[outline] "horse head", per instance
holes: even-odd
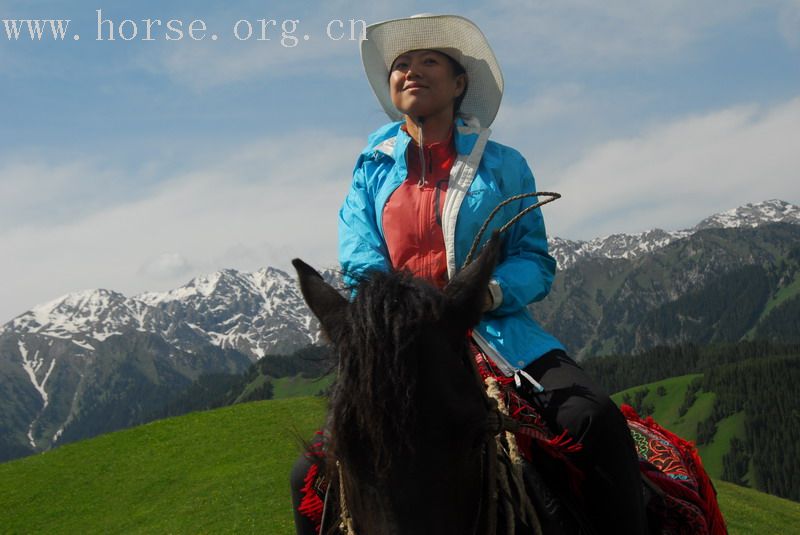
[[[483,311],[488,284],[500,253],[500,238],[493,235],[477,260],[459,272],[443,291],[401,272],[372,272],[357,285],[352,302],[347,300],[312,268],[298,259],[294,260],[304,298],[337,351],[338,377],[331,397],[328,421],[328,462],[332,481],[341,481],[348,510],[357,534],[410,534],[473,533],[479,521],[483,484],[482,452],[487,439],[491,412],[468,345],[468,331],[478,323]]]

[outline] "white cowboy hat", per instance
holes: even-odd
[[[504,85],[501,69],[489,44],[482,32],[473,22],[461,16],[447,15],[419,14],[408,18],[390,20],[369,25],[361,42],[361,55],[366,74],[372,88],[384,110],[392,120],[400,120],[404,115],[392,103],[388,81],[390,68],[397,56],[411,50],[427,49],[439,51],[449,55],[465,69],[468,79],[468,89],[460,108],[460,113],[474,115],[479,121],[481,126],[488,127],[494,119],[500,106]]]

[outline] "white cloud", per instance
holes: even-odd
[[[519,101],[505,99],[492,126],[493,139],[501,143],[509,144],[518,150],[526,157],[535,175],[543,184],[550,181],[554,171],[573,161],[576,153],[580,153],[581,149],[608,137],[608,124],[602,120],[601,111],[609,109],[608,98],[579,84],[568,83],[540,88],[532,97]]]
[[[103,166],[92,157],[81,160],[64,160],[34,151],[22,151],[14,154],[5,154],[0,169],[0,234],[18,227],[31,227],[48,226],[56,222],[75,219],[109,204],[126,192],[127,186],[118,171]]]
[[[0,291],[0,323],[55,295],[86,288],[109,288],[131,295],[147,290],[162,291],[186,283],[191,277],[228,267],[251,271],[270,265],[288,269],[291,257],[299,256],[319,266],[335,263],[337,237],[336,226],[337,212],[349,185],[351,169],[364,140],[337,138],[334,133],[318,131],[262,139],[233,152],[217,155],[215,164],[167,179],[145,198],[110,206],[65,223],[47,226],[19,226],[0,234],[0,250],[6,251],[0,273],[5,282]],[[39,177],[27,175],[34,184],[46,184],[50,173],[42,167]]]
[[[710,28],[744,18],[748,14],[761,7],[745,0],[675,0],[668,2],[657,0],[632,1],[628,0],[611,0],[604,2],[589,0],[561,0],[557,2],[502,0],[492,4],[491,12],[475,12],[475,20],[479,21],[505,62],[530,67],[535,76],[536,68],[599,68],[673,59],[702,38]]]
[[[521,103],[504,102],[500,109],[497,119],[497,123],[502,125],[503,131],[514,132],[520,132],[550,124],[566,116],[574,117],[584,115],[587,111],[587,101],[590,97],[584,88],[575,82],[544,89],[531,98]]]
[[[768,108],[756,106],[741,106],[683,119],[655,127],[634,138],[607,141],[592,149],[576,163],[555,174],[551,189],[563,193],[563,198],[545,209],[549,234],[575,238],[588,238],[616,232],[634,232],[656,227],[675,229],[689,227],[711,213],[751,202],[777,198],[792,202],[800,201],[800,139],[797,135],[797,126],[800,122],[800,97]]]
[[[538,181],[545,189],[552,183],[554,174],[575,161],[578,156],[597,144],[616,137],[625,136],[637,131],[643,121],[641,113],[652,112],[654,97],[625,87],[597,88],[575,83],[568,83],[542,87],[533,92],[530,98],[517,101],[505,100],[492,127],[494,140],[513,146],[526,157]]]

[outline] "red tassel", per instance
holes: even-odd
[[[304,479],[304,485],[301,490],[303,496],[298,507],[299,512],[313,522],[317,531],[319,530],[324,507],[324,503],[313,488],[319,469],[319,465],[312,464],[307,473]]]
[[[582,450],[582,444],[575,442],[573,438],[569,436],[566,428],[561,434],[549,440],[549,444],[553,447],[569,453],[576,453]]]

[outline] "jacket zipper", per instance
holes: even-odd
[[[435,190],[434,205],[434,209],[436,221],[441,228],[442,224],[440,201],[441,194],[443,190],[441,185],[449,183],[449,178],[443,179],[436,182]]]

